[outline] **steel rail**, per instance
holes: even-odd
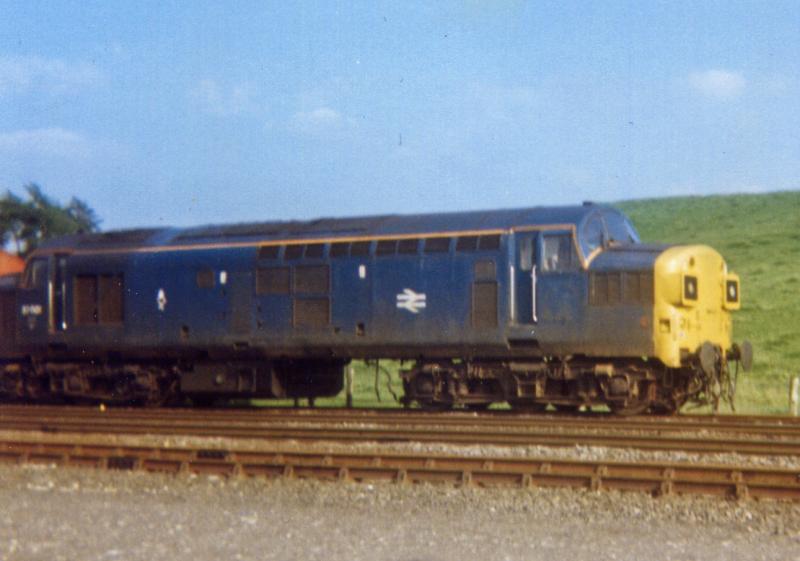
[[[292,452],[274,450],[248,451],[220,449],[126,446],[62,442],[38,442],[2,439],[0,443],[0,463],[38,463],[123,470],[141,470],[151,472],[213,474],[230,477],[305,478],[340,481],[389,481],[397,483],[415,483],[432,482],[463,486],[569,487],[596,491],[607,490],[638,491],[656,495],[697,494],[742,499],[747,497],[800,500],[800,471],[788,469],[752,468],[668,462],[619,462],[538,458],[468,457],[438,454]]]
[[[382,409],[304,408],[273,407],[240,409],[231,408],[213,409],[157,409],[110,407],[101,411],[96,407],[17,405],[0,404],[0,416],[29,416],[45,418],[59,415],[97,418],[101,416],[122,415],[126,417],[170,420],[180,416],[190,419],[199,417],[205,420],[223,419],[227,422],[281,421],[290,422],[350,422],[417,423],[432,426],[441,426],[477,424],[507,428],[537,426],[554,426],[562,428],[615,428],[630,431],[635,429],[686,432],[705,430],[716,432],[747,433],[769,436],[800,436],[800,418],[784,416],[695,415],[621,417],[605,414],[520,413],[501,410],[478,412],[451,411],[434,413],[417,410]]]
[[[729,453],[788,456],[800,454],[800,440],[748,434],[737,438],[731,436],[699,435],[695,432],[673,434],[675,430],[613,430],[603,427],[582,428],[557,426],[558,430],[532,423],[512,427],[482,424],[482,419],[468,418],[462,424],[439,427],[419,422],[427,418],[437,423],[439,416],[418,417],[412,424],[407,417],[404,423],[386,423],[381,415],[367,420],[364,416],[351,419],[341,416],[332,424],[329,417],[313,415],[274,418],[250,416],[246,420],[235,414],[232,420],[223,414],[205,416],[200,411],[182,410],[161,410],[151,419],[139,410],[119,410],[114,412],[71,408],[61,408],[47,415],[43,409],[36,415],[25,414],[17,415],[6,409],[0,409],[0,429],[62,433],[144,434],[263,439],[289,439],[307,441],[372,442],[415,442],[460,444],[568,446],[587,445],[659,451],[678,451],[704,453]]]

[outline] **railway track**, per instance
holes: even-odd
[[[356,442],[432,442],[454,444],[567,446],[578,445],[705,453],[731,453],[779,456],[800,455],[800,423],[791,418],[718,416],[619,418],[608,416],[510,415],[503,412],[475,414],[466,413],[430,414],[412,411],[298,409],[224,410],[169,409],[101,409],[85,407],[1,406],[0,411],[0,430],[14,430],[82,434],[93,433],[139,435],[144,434],[282,440]]]
[[[105,445],[1,440],[0,445],[0,462],[20,463],[24,462],[125,470],[141,470],[151,472],[213,474],[230,477],[303,478],[343,481],[386,481],[398,483],[441,483],[464,486],[567,487],[594,490],[615,490],[647,492],[656,495],[683,494],[699,494],[741,499],[750,497],[792,500],[800,500],[800,482],[797,470],[757,468],[742,469],[730,466],[677,463],[587,461],[538,458],[472,457],[438,454],[291,452],[272,450],[251,451],[181,447],[109,446]]]
[[[202,473],[233,477],[286,477],[352,481],[433,482],[470,486],[569,487],[596,490],[632,490],[656,494],[700,494],[736,498],[770,498],[800,500],[800,470],[667,461],[621,461],[490,456],[467,451],[453,453],[386,451],[347,453],[314,450],[314,442],[443,442],[461,444],[545,444],[553,446],[595,445],[664,450],[712,452],[720,451],[771,455],[800,453],[800,424],[795,419],[759,417],[680,417],[620,419],[608,416],[510,415],[505,412],[430,414],[415,411],[276,409],[249,410],[123,409],[0,405],[0,463],[42,463],[123,470],[177,473]],[[120,443],[142,435],[224,437],[224,448],[217,439],[207,446],[164,444]],[[286,450],[286,439],[300,440],[302,451]],[[236,445],[239,438],[259,441],[256,448]],[[117,444],[109,445],[109,435],[117,436]]]

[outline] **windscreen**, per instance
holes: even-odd
[[[597,250],[602,247],[604,242],[610,245],[624,245],[634,243],[639,243],[640,239],[631,222],[622,214],[614,210],[593,213],[582,226],[579,233],[579,241],[584,255],[587,259]]]

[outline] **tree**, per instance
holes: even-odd
[[[57,236],[87,232],[96,232],[99,228],[100,220],[92,208],[82,200],[73,197],[67,205],[63,207],[45,195],[39,185],[30,182],[24,188],[28,195],[28,200],[24,200],[13,193],[9,191],[0,200],[0,235],[4,247],[11,243],[19,255],[24,256],[30,253],[43,241]]]

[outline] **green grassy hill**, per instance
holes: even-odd
[[[789,377],[800,375],[800,192],[781,192],[769,194],[671,198],[621,202],[615,205],[631,217],[644,240],[672,243],[701,243],[710,245],[720,251],[733,271],[739,274],[741,281],[742,308],[734,317],[734,340],[748,339],[754,344],[756,361],[753,372],[741,376],[736,408],[741,412],[762,413],[787,412]]]

